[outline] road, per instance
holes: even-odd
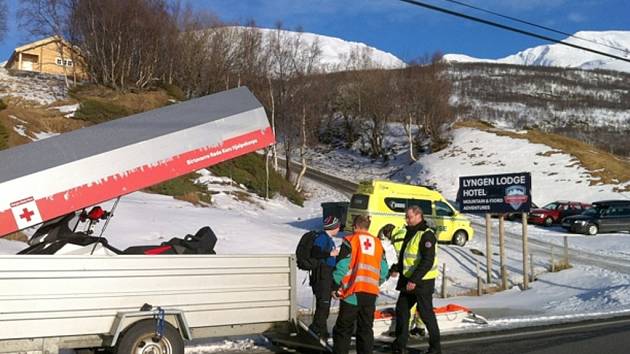
[[[443,353],[454,354],[584,354],[600,353],[605,354],[626,354],[630,345],[630,316],[580,322],[540,327],[528,327],[490,332],[480,332],[456,336],[443,336],[442,341]],[[318,353],[315,350],[275,347],[256,353]],[[410,354],[418,354],[423,352],[428,346],[424,343],[411,343],[408,347]],[[374,353],[391,353],[389,343],[377,342]]]

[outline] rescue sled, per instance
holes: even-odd
[[[472,325],[484,325],[488,324],[487,320],[483,317],[473,312],[468,308],[454,304],[449,304],[445,306],[434,308],[439,327],[441,332],[447,332],[459,329]],[[389,307],[376,310],[373,328],[375,337],[388,338],[394,337],[395,327],[395,308]]]
[[[247,89],[244,87],[200,98],[77,130],[46,139],[0,151],[0,237],[121,196],[260,149],[274,143],[275,139],[263,107]]]

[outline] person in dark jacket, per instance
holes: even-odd
[[[437,259],[437,241],[434,231],[429,227],[424,219],[422,210],[417,206],[410,206],[406,211],[407,231],[398,257],[399,261],[393,268],[392,276],[399,276],[396,289],[400,291],[399,297],[396,306],[396,339],[392,346],[393,353],[407,353],[406,348],[409,332],[409,319],[411,307],[416,304],[421,319],[429,332],[429,348],[426,354],[441,354],[440,333],[433,307],[432,297],[435,287],[435,280],[438,274]]]
[[[309,329],[319,336],[322,339],[326,340],[329,336],[327,328],[327,320],[329,315],[333,283],[333,279],[332,274],[336,264],[336,256],[340,253],[333,240],[340,230],[340,222],[338,218],[334,216],[327,216],[324,220],[323,230],[318,233],[314,241],[311,256],[319,260],[318,267],[311,272],[310,279],[310,284],[316,300],[313,321]]]

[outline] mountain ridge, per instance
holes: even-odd
[[[451,62],[479,62],[536,66],[550,66],[585,69],[589,70],[598,69],[630,72],[630,63],[608,57],[559,44],[549,44],[529,48],[499,59],[490,59],[478,58],[462,54],[445,54],[444,59]],[[630,59],[630,31],[578,31],[572,37],[564,38],[564,42],[589,48],[610,54]]]

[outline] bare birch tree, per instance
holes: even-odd
[[[76,49],[66,42],[74,35],[69,22],[69,16],[75,4],[73,0],[22,0],[18,12],[18,16],[21,26],[27,29],[30,35],[34,38],[40,39],[43,37],[56,37],[55,44],[61,63],[46,63],[40,62],[40,65],[48,64],[61,65],[66,87],[70,87],[71,83],[68,77],[68,67],[71,67],[71,73],[73,78],[72,83],[76,85],[76,64],[82,59],[77,56]],[[71,66],[68,64],[72,62]]]

